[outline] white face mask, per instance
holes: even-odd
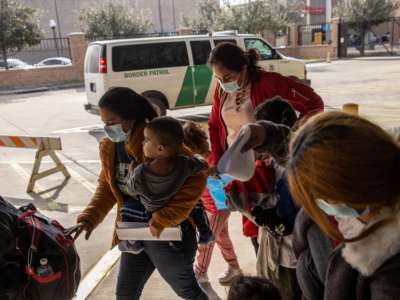
[[[105,133],[107,136],[111,141],[116,143],[126,141],[128,136],[128,133],[125,133],[122,128],[122,125],[120,124],[114,124],[116,125],[104,126]]]
[[[219,79],[219,82],[223,90],[227,93],[236,93],[240,88],[240,87],[237,81],[233,81],[225,83],[222,83]]]
[[[325,201],[321,199],[316,199],[316,202],[318,206],[325,214],[343,219],[350,218],[355,218],[360,217],[360,213],[356,210],[353,208],[349,207],[344,204],[332,204]]]

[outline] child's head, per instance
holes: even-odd
[[[291,128],[293,127],[297,120],[297,116],[295,111],[289,102],[285,100],[278,96],[273,98],[265,101],[256,108],[255,112],[257,121],[261,120],[270,121],[279,124],[283,124]]]
[[[227,300],[244,300],[242,299],[251,300],[262,300],[266,299],[271,300],[280,300],[282,299],[280,295],[279,290],[268,280],[264,278],[247,276],[240,276],[231,286],[228,295]]]
[[[191,149],[194,153],[199,154],[205,157],[209,155],[210,151],[210,149],[206,132],[198,125],[193,122],[186,122],[183,127],[184,135],[184,144]]]
[[[144,136],[143,149],[144,155],[148,158],[152,159],[157,158],[165,158],[170,157],[176,155],[179,151],[183,144],[184,139],[184,135],[182,126],[179,121],[173,118],[169,117],[158,117],[149,122],[146,126],[144,130]]]

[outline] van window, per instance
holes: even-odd
[[[232,39],[217,39],[219,40],[214,40],[214,42],[215,46],[216,46],[221,43],[232,43],[236,45],[237,45],[237,44],[236,40]]]
[[[211,51],[211,46],[210,41],[191,41],[190,43],[192,51],[194,65],[202,65],[207,63],[209,55]]]
[[[274,57],[274,52],[270,46],[263,41],[259,39],[245,39],[244,42],[245,42],[245,46],[247,50],[252,48],[258,50],[262,60],[266,60],[273,59]]]
[[[113,47],[112,52],[112,59],[113,71],[117,72],[146,69],[163,68],[185,66],[189,65],[187,50],[185,42],[170,42],[168,43],[158,43],[144,44],[120,46]]]
[[[87,51],[87,56],[86,65],[85,67],[86,73],[99,73],[99,65],[101,46],[99,45],[90,45]]]

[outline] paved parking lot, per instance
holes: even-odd
[[[50,216],[56,218],[67,227],[74,224],[77,215],[88,202],[96,186],[100,166],[98,158],[98,140],[102,135],[100,117],[88,114],[83,109],[86,94],[81,90],[64,90],[35,94],[4,96],[0,97],[0,135],[61,136],[64,150],[58,154],[73,176],[66,182],[60,173],[41,180],[33,193],[29,194],[25,192],[33,163],[35,150],[0,148],[0,194],[16,205],[21,205],[32,202]],[[321,95],[329,108],[340,108],[343,103],[354,102],[360,104],[360,112],[383,126],[400,126],[400,58],[370,58],[347,61],[337,61],[331,64],[322,63],[309,65],[309,75],[317,92]],[[83,276],[87,273],[109,249],[115,212],[113,210],[93,234],[89,242],[82,239],[77,240],[77,246],[81,255]],[[231,231],[244,271],[254,273],[255,258],[249,242],[241,234],[240,216],[234,215],[231,219]],[[146,287],[143,299],[176,299],[174,295],[159,276],[155,275]],[[114,268],[111,273],[93,293],[91,299],[109,299],[113,297],[117,268]],[[203,107],[171,112],[172,116],[204,122],[211,107]],[[219,272],[223,271],[224,265],[217,250],[210,272],[212,286],[222,298],[227,290],[217,284],[216,277]],[[47,158],[43,164],[43,168],[51,167],[51,163]]]

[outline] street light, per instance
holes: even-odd
[[[54,42],[56,49],[58,58],[59,56],[60,58],[60,55],[57,41],[56,32],[57,23],[56,22],[54,19],[50,19],[49,22],[49,26],[51,29],[53,33],[53,36]]]

